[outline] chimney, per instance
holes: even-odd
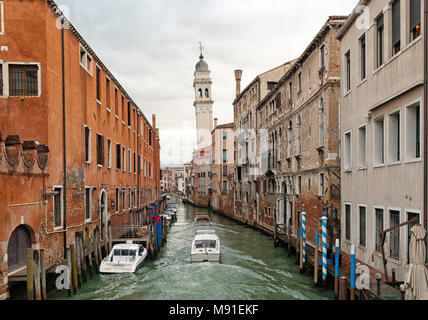
[[[218,118],[214,118],[214,129],[216,129],[218,122]]]
[[[152,114],[152,124],[153,130],[156,130],[156,115],[154,114]]]
[[[236,89],[236,96],[238,97],[240,95],[241,91],[241,82],[242,74],[242,70],[235,70]]]

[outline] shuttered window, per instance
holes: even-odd
[[[115,193],[115,211],[118,212],[119,212],[119,206],[120,192],[119,188],[116,188]]]
[[[351,240],[351,205],[349,204],[345,204],[345,232],[346,240]]]
[[[421,0],[410,0],[410,24],[411,36],[411,40],[415,39],[421,35]]]
[[[400,256],[399,254],[400,246],[400,229],[395,229],[390,232],[390,256],[395,259],[399,260]],[[390,213],[390,227],[393,227],[400,224],[400,213],[399,211],[391,210]]]
[[[63,226],[62,225],[62,209],[63,205],[62,200],[62,188],[60,187],[55,187],[52,191],[56,193],[53,198],[54,214],[54,226],[55,228]]]
[[[345,68],[346,74],[346,92],[350,91],[351,89],[351,54],[349,50],[345,55],[345,60],[346,70]]]
[[[393,54],[397,54],[400,50],[401,38],[400,31],[401,33],[400,24],[400,0],[396,0],[392,5],[392,42]]]
[[[91,161],[91,155],[90,150],[91,152],[90,136],[91,130],[89,127],[85,126],[85,146],[85,162],[90,163]]]
[[[11,64],[9,67],[9,96],[38,96],[38,65],[15,65]]]
[[[99,102],[100,100],[100,70],[97,66],[96,71],[96,98]]]
[[[90,187],[86,187],[85,190],[85,219],[88,220],[91,218],[91,189]]]
[[[375,241],[376,250],[377,252],[381,252],[381,248],[380,231],[381,233],[384,229],[384,213],[383,209],[375,209],[376,228]]]
[[[384,18],[383,13],[377,20],[376,22],[377,26],[377,65],[378,67],[382,65],[383,65],[384,57],[384,48],[383,50],[384,42]]]
[[[366,38],[364,34],[360,39],[360,80],[364,80],[366,77]]]
[[[3,81],[3,64],[0,64],[0,96],[4,95],[3,94],[3,86],[4,88]]]
[[[116,144],[116,168],[118,171],[121,167],[121,148],[120,144]]]
[[[104,165],[104,138],[101,134],[97,134],[97,164],[100,165]]]
[[[360,225],[359,235],[359,241],[360,245],[364,246],[365,248],[366,244],[366,207],[360,206],[359,209],[359,221]]]
[[[278,92],[277,96],[276,97],[276,108],[280,108],[281,106],[281,92]]]

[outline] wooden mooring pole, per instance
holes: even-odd
[[[92,280],[93,276],[93,265],[92,248],[92,243],[91,239],[87,238],[85,238],[85,242],[87,249],[87,257],[89,265],[88,266],[89,276]]]
[[[35,300],[41,300],[41,288],[40,269],[40,261],[39,254],[37,250],[34,250],[34,254],[33,252],[34,258],[34,282]]]
[[[81,266],[82,278],[83,283],[86,283],[87,281],[87,267],[85,255],[85,250],[82,238],[79,238],[79,242],[78,243],[80,255],[79,256]]]
[[[34,250],[31,248],[27,248],[26,252],[27,266],[27,277],[26,275],[27,281],[27,300],[34,300],[34,255],[33,257]]]
[[[347,278],[345,277],[340,277],[339,281],[340,287],[339,300],[347,300]]]
[[[72,272],[73,283],[74,291],[75,294],[78,294],[79,290],[78,281],[78,276],[77,267],[76,256],[75,245],[73,244],[70,245],[71,254]]]
[[[68,284],[69,282],[68,296],[72,296],[73,292],[72,277],[71,273],[72,269],[71,255],[71,251],[70,248],[66,248],[67,266],[69,271],[68,274]]]
[[[99,257],[98,252],[97,240],[95,236],[94,235],[93,242],[93,250],[95,261],[94,259],[95,267],[95,271],[98,275],[99,270],[98,268],[99,264],[98,257]]]
[[[78,239],[76,239],[75,246],[75,247],[76,265],[77,269],[78,287],[80,288],[82,285],[82,278],[81,265],[80,252],[80,248]]]
[[[314,263],[314,284],[316,288],[318,286],[319,268],[319,262],[318,264],[319,256],[319,235],[318,232],[315,236],[315,244]]]
[[[44,249],[41,249],[40,252],[40,257],[41,275],[41,292],[42,300],[46,300],[47,299],[46,282],[46,275],[45,258],[45,254]]]

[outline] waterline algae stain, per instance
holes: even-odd
[[[257,231],[240,225],[224,217],[210,213],[211,223],[209,229],[215,230],[222,242],[221,263],[213,264],[208,263],[192,264],[190,257],[190,247],[192,239],[199,228],[193,221],[196,214],[208,214],[208,210],[195,208],[177,201],[177,220],[168,233],[168,238],[156,261],[146,260],[141,268],[134,274],[110,275],[100,275],[95,277],[82,287],[78,294],[69,298],[66,291],[57,292],[48,298],[53,299],[63,299],[90,300],[94,299],[161,300],[296,300],[332,299],[330,290],[321,290],[314,288],[312,277],[299,274],[299,269],[293,258],[288,258],[286,250],[281,247],[273,248],[272,239]]]

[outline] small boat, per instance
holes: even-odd
[[[210,219],[208,215],[196,215],[194,221],[195,223],[202,224],[210,224]]]
[[[107,274],[134,273],[143,262],[147,256],[147,250],[140,244],[127,243],[125,244],[118,244],[114,245],[109,255],[105,258],[102,261],[99,269],[100,273]]]
[[[214,230],[201,230],[196,233],[195,237],[192,242],[191,249],[191,259],[192,263],[207,262],[220,262],[220,253],[221,247],[220,240]]]

